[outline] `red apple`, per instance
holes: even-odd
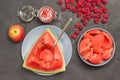
[[[13,41],[15,42],[19,42],[23,40],[25,33],[25,31],[23,27],[17,24],[13,24],[15,25],[10,26],[8,33],[9,38]]]

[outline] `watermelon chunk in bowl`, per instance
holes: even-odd
[[[109,62],[110,62],[114,55],[115,51],[115,42],[112,36],[109,32],[104,29],[100,28],[94,28],[90,29],[84,32],[79,39],[77,46],[78,53],[83,62],[84,62],[89,65],[92,66],[96,67],[105,65],[106,64]]]

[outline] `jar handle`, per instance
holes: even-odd
[[[39,14],[39,10],[34,10],[34,16],[36,17],[40,16],[37,14]]]
[[[60,13],[55,12],[55,19],[57,20],[61,20],[62,18],[62,14]]]

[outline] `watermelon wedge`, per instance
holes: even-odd
[[[29,51],[28,51],[23,64],[23,67],[27,69],[32,71],[41,73],[46,74],[53,74],[65,71],[65,62],[64,58],[63,53],[60,48],[58,43],[54,48],[51,48],[56,39],[55,38],[53,34],[49,28],[47,29],[46,29],[40,37],[36,40],[32,46]]]

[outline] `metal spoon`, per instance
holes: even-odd
[[[66,24],[62,31],[54,43],[52,47],[53,48],[54,48],[58,41],[61,37],[69,25],[72,20],[72,18],[70,18]]]

